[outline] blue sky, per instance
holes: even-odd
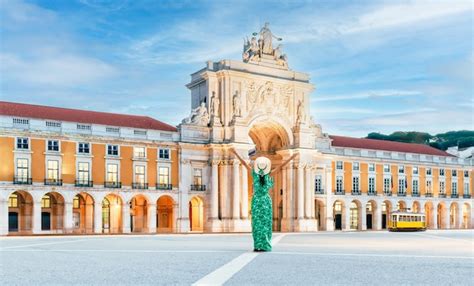
[[[2,100],[114,112],[148,115],[172,124],[178,124],[190,111],[190,94],[184,85],[189,82],[191,73],[203,67],[206,60],[241,59],[242,38],[258,30],[264,22],[269,21],[273,32],[283,38],[284,50],[288,56],[290,69],[308,72],[316,89],[312,95],[312,115],[327,133],[354,136],[365,136],[368,132],[423,131],[434,133],[463,129],[473,129],[473,63],[473,5],[471,1],[205,1],[128,1],[124,0],[32,1],[0,0],[0,88]]]

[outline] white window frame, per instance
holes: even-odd
[[[58,153],[61,152],[61,141],[56,139],[48,139],[46,142],[46,152]],[[50,150],[49,148],[50,142],[57,142],[57,144],[58,150]]]
[[[451,194],[458,194],[457,181],[452,181],[451,188]]]
[[[343,191],[344,189],[344,177],[341,175],[336,175],[336,181],[335,179],[336,184],[336,188],[335,191],[338,192]]]
[[[89,142],[77,142],[77,149],[76,151],[78,155],[88,155],[92,154],[92,144]],[[89,151],[88,153],[82,152],[80,152],[80,145],[82,144],[88,144],[88,151]]]
[[[31,141],[29,137],[16,137],[15,140],[15,150],[23,151],[27,151],[31,150]],[[27,148],[19,148],[19,144],[18,140],[24,140],[26,139]],[[26,143],[22,142],[21,145],[25,144]]]
[[[336,161],[336,170],[344,170],[344,162],[342,161]],[[338,164],[340,163],[341,164],[341,168],[338,168]]]
[[[441,177],[445,177],[446,170],[444,168],[440,168],[439,171],[439,176]]]
[[[144,146],[134,146],[133,149],[133,158],[138,159],[143,159],[147,158],[147,148]],[[140,152],[141,149],[143,149],[143,152]],[[136,155],[140,155],[143,154],[143,156],[138,156]]]
[[[77,162],[77,181],[81,184],[87,184],[91,181],[91,175],[92,169],[91,162],[84,161],[81,161]],[[86,172],[80,169],[82,164],[86,164],[87,168],[87,172]],[[84,174],[87,173],[87,178],[83,177],[84,176],[80,174]]]
[[[115,157],[119,157],[120,155],[120,146],[117,144],[107,144],[106,149],[107,147],[106,153],[107,151],[107,156]],[[112,148],[112,150],[114,146],[115,147],[117,148],[117,154],[110,154],[109,152],[109,148]]]
[[[159,166],[158,169],[158,181],[157,181],[159,185],[167,185],[171,184],[171,171],[169,166]],[[167,171],[167,176],[164,176],[161,172],[161,170],[163,170],[166,169]],[[163,182],[162,182],[162,178],[166,178],[167,183]]]
[[[405,174],[405,166],[403,165],[398,165],[398,174]]]
[[[60,173],[61,168],[61,164],[60,160],[56,159],[48,159],[46,165],[46,179],[51,180],[60,180],[61,178],[61,171]],[[57,164],[56,177],[53,176],[52,178],[50,175],[50,170],[55,170],[50,168],[49,162],[56,162]]]
[[[360,177],[358,176],[353,176],[352,179],[352,190],[356,192],[360,192]]]
[[[419,194],[419,180],[417,179],[412,179],[412,193],[415,194]]]
[[[368,193],[372,194],[376,192],[376,177],[372,176],[369,176],[368,179]]]
[[[353,162],[352,165],[352,170],[355,171],[360,171],[360,163],[358,162]]]
[[[369,163],[368,166],[368,171],[373,173],[376,172],[376,164],[374,163]],[[373,168],[371,171],[371,166],[373,166]]]
[[[391,172],[391,165],[389,164],[384,164],[383,167],[383,173],[387,174]],[[388,170],[386,170],[386,167],[388,167]]]
[[[171,160],[171,152],[170,148],[158,148],[158,158],[159,160],[163,160],[167,161]],[[162,158],[161,155],[162,151],[164,152],[166,151],[168,156],[166,157],[168,158]]]

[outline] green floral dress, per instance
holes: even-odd
[[[252,219],[252,232],[254,243],[254,251],[271,251],[272,247],[271,245],[272,233],[272,202],[268,193],[269,189],[273,187],[273,180],[269,174],[265,175],[264,176],[263,171],[256,172],[252,170],[253,182],[254,189],[253,193],[251,209]]]

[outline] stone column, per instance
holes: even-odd
[[[311,177],[312,179],[311,172],[311,168],[310,166],[306,166],[305,171],[305,194],[304,198],[305,206],[305,216],[308,220],[312,217],[311,208],[312,201],[313,203],[311,193],[315,193],[314,192],[311,187]]]
[[[157,231],[157,224],[156,220],[157,214],[157,205],[154,203],[150,203],[147,205],[147,209],[148,227],[148,232],[151,233],[156,233]]]
[[[33,203],[33,211],[32,226],[32,230],[33,234],[39,234],[42,232],[41,227],[41,198],[38,199],[34,198]]]
[[[73,231],[73,202],[67,201],[65,201],[64,204],[64,223],[63,221],[64,227],[64,233],[72,233]]]
[[[304,169],[303,165],[298,165],[297,168],[297,218],[299,219],[303,219],[304,217]]]
[[[228,190],[228,161],[223,161],[222,166],[222,175],[220,178],[219,183],[221,187],[220,192],[221,190],[221,217],[225,219],[229,219],[230,218],[229,207],[229,200],[230,194]]]
[[[438,229],[438,211],[437,206],[436,206],[433,204],[434,205],[432,209],[432,229]]]
[[[310,189],[309,194],[310,192],[310,218],[314,219],[316,218],[315,207],[315,178],[316,170],[314,167],[310,169]],[[325,221],[324,223],[321,225],[324,225]]]
[[[460,205],[459,207],[458,205],[457,221],[456,227],[460,229],[464,228],[463,227],[463,212],[462,205]]]
[[[242,211],[241,216],[243,219],[248,219],[248,215],[249,211],[248,206],[248,169],[243,165],[241,166],[242,174],[242,184],[241,213]]]
[[[380,204],[381,205],[377,205],[375,211],[375,229],[378,230],[382,230],[382,205]]]
[[[219,205],[218,198],[219,182],[218,175],[219,177],[218,170],[218,166],[219,162],[218,160],[214,160],[210,163],[212,164],[211,177],[212,180],[211,185],[211,220],[215,220],[218,219],[218,209]]]
[[[343,229],[347,231],[351,230],[350,225],[350,202],[344,202],[345,206],[344,213],[344,224]]]
[[[287,203],[288,213],[287,215],[289,219],[292,219],[296,217],[295,211],[294,196],[294,169],[292,163],[289,164],[292,164],[288,167],[287,172],[288,179],[287,180]]]
[[[234,160],[233,163],[233,188],[232,192],[233,196],[232,201],[232,218],[233,220],[240,219],[240,163],[238,160]]]
[[[361,223],[361,228],[359,229],[363,230],[367,230],[367,218],[366,205],[363,205],[362,203],[361,212],[361,221],[360,219]]]
[[[8,198],[4,199],[1,199],[0,202],[0,235],[7,235],[8,233],[8,223],[9,225],[8,218]]]
[[[326,230],[329,231],[334,231],[335,226],[334,224],[333,203],[333,195],[332,188],[333,190],[332,181],[332,169],[330,168],[326,168],[325,171],[325,181],[326,203]]]
[[[180,233],[185,233],[190,231],[189,210],[189,197],[188,193],[192,182],[192,173],[191,162],[186,159],[181,159],[180,170],[180,178],[178,200],[178,208],[176,226],[176,231]]]
[[[102,203],[96,202],[94,204],[94,233],[98,234],[102,233]]]
[[[122,203],[122,233],[129,233],[131,232],[130,221],[131,220],[130,215],[130,206],[128,203],[124,203],[123,205]]]
[[[283,191],[282,198],[282,219],[284,219],[288,218],[287,199],[288,186],[287,181],[287,167],[284,167],[281,172],[282,172],[282,186],[281,186]]]

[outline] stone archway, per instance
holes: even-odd
[[[401,200],[397,202],[396,209],[398,211],[403,211],[403,212],[408,210],[405,201]]]
[[[122,233],[122,219],[131,219],[129,218],[122,218],[122,210],[123,200],[119,195],[115,194],[108,194],[102,201],[102,233]]]
[[[459,214],[460,210],[459,211],[459,206],[456,202],[452,202],[449,209],[449,228],[451,229],[460,228]]]
[[[156,221],[157,225],[157,232],[162,233],[170,233],[174,231],[173,224],[174,226],[174,212],[173,214],[174,200],[169,196],[165,195],[160,197],[157,201],[157,217]]]
[[[420,203],[418,201],[414,201],[412,205],[412,212],[415,213],[420,213],[421,207],[420,208]]]
[[[437,221],[438,229],[445,229],[449,228],[448,213],[448,211],[445,203],[444,202],[440,202],[437,206]]]
[[[435,223],[437,219],[434,215],[434,212],[435,210],[432,202],[426,202],[424,207],[425,213],[426,223],[426,227],[430,229],[434,229],[435,227]]]
[[[45,194],[42,198],[41,203],[41,231],[58,232],[62,232],[64,228],[64,199],[62,195],[56,192],[50,192]]]
[[[130,201],[130,228],[131,232],[143,233],[148,232],[148,205],[149,203],[147,198],[143,195],[137,193]]]
[[[346,219],[344,202],[339,200],[338,200],[333,203],[333,208],[334,228],[336,230],[342,230],[346,228],[346,224],[350,223],[346,220]]]
[[[202,198],[198,196],[193,196],[189,202],[189,211],[190,229],[191,231],[202,232],[204,229],[204,203]]]
[[[350,203],[349,214],[349,223],[350,229],[355,230],[362,230],[362,206],[359,200],[354,200]]]
[[[382,207],[382,211],[381,224],[382,229],[387,229],[390,221],[390,215],[392,211],[392,205],[390,201],[386,200],[384,202],[383,200],[381,207]]]
[[[462,220],[463,220],[461,228],[468,229],[472,228],[471,221],[471,205],[467,203],[464,203],[462,207]]]
[[[378,218],[379,219],[381,219],[377,217],[377,204],[375,200],[371,200],[369,201],[368,201],[365,207],[366,207],[366,222],[367,230],[372,230],[377,229]]]
[[[32,229],[33,220],[33,198],[28,192],[24,191],[16,191],[9,195],[8,202],[8,228],[9,234],[26,234],[31,233]]]
[[[80,193],[76,195],[73,199],[73,233],[82,233],[80,234],[89,233],[94,233],[94,201],[93,197],[89,194],[84,192],[85,193]]]
[[[314,205],[315,213],[314,215],[316,220],[318,224],[318,230],[327,230],[326,221],[327,223],[326,216],[326,206],[323,200],[319,199],[315,199],[314,201]]]

